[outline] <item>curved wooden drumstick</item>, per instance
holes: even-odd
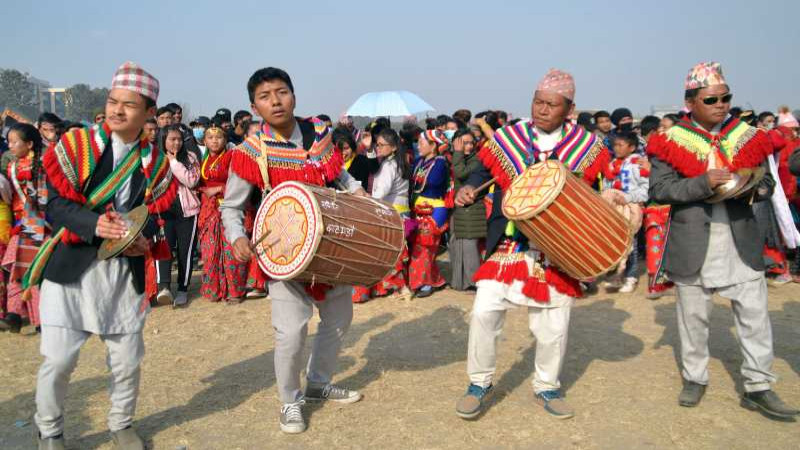
[[[261,244],[267,237],[271,235],[274,230],[270,230],[264,234],[256,240],[253,244],[253,248],[257,248],[259,244]],[[276,244],[280,239],[279,235],[275,235],[274,237],[265,243],[265,247],[270,248]]]

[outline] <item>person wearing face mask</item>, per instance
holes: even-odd
[[[398,134],[392,128],[385,128],[376,135],[375,149],[380,163],[379,168],[373,179],[372,190],[372,197],[390,204],[407,221],[410,217],[410,212],[408,199],[410,168]],[[354,286],[353,297],[353,303],[361,303],[375,297],[385,296],[394,292],[398,293],[398,298],[407,300],[411,299],[411,293],[407,286],[406,267],[408,260],[408,251],[405,245],[401,257],[397,262],[395,269],[376,285],[371,287],[359,286]]]
[[[775,115],[770,111],[764,111],[759,114],[757,118],[756,125],[758,128],[767,131],[773,130],[775,123]]]
[[[40,115],[37,121],[38,125],[38,130],[42,138],[42,144],[43,148],[47,148],[51,144],[57,142],[59,138],[59,130],[61,129],[62,123],[61,119],[56,115],[49,112],[45,112]]]
[[[676,286],[681,372],[683,388],[678,397],[679,406],[692,407],[699,405],[709,382],[709,323],[712,297],[715,293],[730,300],[742,356],[741,373],[744,379],[744,392],[740,404],[747,409],[758,410],[773,418],[790,419],[798,415],[800,411],[785,404],[771,388],[777,379],[772,369],[774,356],[763,251],[764,241],[753,212],[753,203],[770,200],[776,183],[769,170],[746,196],[709,203],[717,188],[732,180],[734,171],[766,166],[772,147],[766,133],[742,122],[729,114],[733,94],[718,62],[702,62],[691,68],[686,78],[684,98],[689,115],[668,131],[652,138],[648,146],[651,168],[649,196],[656,202],[671,205],[670,221],[663,263],[666,273]]]

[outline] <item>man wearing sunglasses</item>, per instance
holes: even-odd
[[[685,86],[685,104],[691,113],[667,131],[652,138],[648,146],[652,164],[649,194],[655,202],[671,205],[671,217],[663,263],[668,276],[675,282],[678,296],[677,315],[681,349],[682,374],[684,386],[678,400],[681,406],[690,407],[698,405],[709,381],[708,362],[709,314],[712,308],[711,297],[715,293],[730,300],[743,357],[741,371],[744,381],[743,407],[764,412],[771,417],[786,419],[798,415],[800,411],[786,406],[770,388],[777,378],[772,372],[773,352],[772,334],[767,305],[767,291],[762,254],[764,241],[753,214],[751,203],[770,199],[775,183],[769,172],[753,188],[742,195],[711,203],[707,201],[716,194],[715,189],[732,180],[734,172],[763,166],[772,148],[766,133],[730,116],[732,93],[724,78],[719,62],[699,63],[690,70]]]

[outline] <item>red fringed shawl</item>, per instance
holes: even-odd
[[[324,186],[338,177],[343,167],[344,161],[340,152],[333,145],[330,131],[324,123],[315,118],[307,119],[314,125],[315,139],[311,148],[307,151],[275,133],[274,134],[266,123],[261,132],[247,139],[233,150],[231,157],[231,167],[238,176],[262,190],[276,186],[285,181],[296,181],[319,186]],[[268,169],[269,181],[270,186],[266,186],[258,162],[259,158],[265,158]]]
[[[111,132],[107,124],[103,122],[88,129],[84,128],[72,130],[64,134],[56,144],[51,144],[45,152],[43,158],[43,167],[50,183],[61,197],[85,206],[87,200],[84,194],[86,185],[102,155],[109,147]],[[142,161],[142,167],[146,180],[145,203],[151,215],[168,210],[177,195],[178,183],[172,176],[167,158],[164,153],[142,136],[139,145]],[[80,237],[67,229],[62,235],[61,241],[67,244],[81,243]]]
[[[668,164],[684,177],[691,178],[704,174],[707,170],[708,160],[710,153],[715,151],[725,166],[731,171],[759,166],[774,150],[766,133],[735,118],[730,119],[722,128],[719,134],[714,136],[684,118],[683,120],[664,133],[660,133],[652,137],[648,143],[647,150],[649,156],[658,158]]]

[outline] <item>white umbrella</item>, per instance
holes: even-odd
[[[346,111],[346,115],[354,116],[378,117],[383,116],[406,116],[418,114],[424,112],[433,111],[435,109],[415,94],[408,91],[384,91],[382,92],[372,92],[364,94]]]

